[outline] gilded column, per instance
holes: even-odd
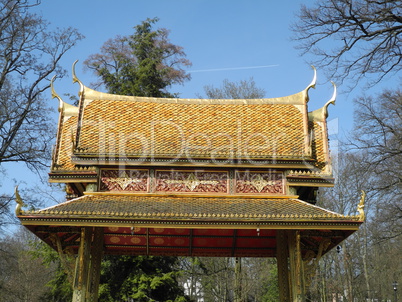
[[[90,257],[90,265],[87,284],[88,284],[88,289],[86,293],[87,301],[90,302],[98,302],[98,296],[100,276],[101,262],[103,256],[103,251],[104,231],[103,227],[99,227],[94,229],[93,241],[91,246]]]
[[[92,235],[92,228],[82,227],[81,230],[80,245],[76,262],[75,274],[74,278],[73,291],[73,302],[86,302],[86,295],[88,284],[88,274],[90,263],[90,254]]]
[[[303,266],[301,254],[300,239],[300,231],[289,230],[287,233],[288,241],[289,253],[290,275],[290,280],[292,297],[291,301],[296,302],[304,302],[305,300],[303,280]]]
[[[279,294],[280,302],[291,302],[291,295],[289,285],[289,278],[288,257],[289,255],[287,238],[286,231],[282,230],[276,230],[276,243],[277,247],[276,252],[277,263],[278,273],[278,280]]]

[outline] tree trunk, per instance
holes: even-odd
[[[364,226],[363,241],[363,250],[362,248],[363,254],[362,253],[363,268],[365,281],[367,293],[367,297],[369,300],[372,299],[371,289],[370,286],[369,279],[369,275],[367,261],[367,236],[366,229]]]
[[[241,274],[242,274],[241,260],[243,260],[239,257],[236,257],[235,260],[235,279],[234,298],[234,302],[242,302],[242,278]]]

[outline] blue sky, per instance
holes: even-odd
[[[105,41],[118,35],[128,35],[133,33],[133,27],[147,18],[160,17],[157,27],[163,27],[171,30],[170,37],[172,42],[183,47],[187,57],[194,65],[187,70],[192,73],[192,80],[181,86],[172,87],[172,92],[179,92],[182,98],[192,98],[202,93],[205,85],[220,86],[223,80],[237,81],[253,77],[258,86],[265,89],[268,97],[277,97],[295,93],[303,89],[310,83],[313,73],[310,67],[294,48],[295,44],[291,39],[290,24],[295,21],[295,14],[303,1],[251,1],[171,0],[131,1],[127,0],[109,1],[65,1],[56,0],[43,3],[38,9],[45,19],[49,20],[54,27],[62,27],[73,26],[87,37],[65,56],[62,63],[69,71],[74,60],[79,59],[81,63],[91,54],[97,53]],[[318,85],[316,91],[311,91],[310,109],[320,108],[332,96],[332,87],[322,70],[318,70]],[[56,82],[56,89],[61,93],[76,93],[79,87],[71,84],[71,77]],[[350,123],[352,111],[351,100],[344,97],[338,100],[339,107],[345,106],[342,116],[345,126]],[[89,71],[84,73],[82,65],[77,64],[77,75],[88,86],[95,80]],[[330,109],[331,118],[336,117],[334,108]]]
[[[193,66],[187,70],[192,73],[192,80],[181,86],[172,87],[172,92],[178,92],[182,98],[194,98],[199,94],[203,94],[203,86],[208,85],[220,86],[223,80],[238,81],[253,77],[259,87],[265,89],[267,97],[277,97],[292,94],[303,90],[312,80],[313,72],[310,66],[294,47],[296,43],[291,40],[292,33],[289,29],[290,24],[296,21],[295,16],[302,3],[309,5],[314,1],[288,0],[279,1],[265,0],[240,1],[236,0],[146,0],[116,0],[112,1],[100,0],[53,0],[44,2],[35,10],[51,23],[50,27],[76,27],[86,38],[82,41],[63,58],[62,65],[70,71],[72,63],[78,58],[77,76],[88,86],[96,80],[91,73],[82,71],[82,62],[91,54],[97,53],[105,41],[118,35],[128,35],[133,33],[133,27],[147,18],[160,17],[157,27],[164,27],[171,31],[170,38],[173,43],[182,46]],[[342,87],[338,87],[339,92],[335,106],[329,106],[329,121],[332,126],[330,135],[343,134],[352,128],[353,112],[353,99],[362,92],[359,87],[349,94],[343,93]],[[318,70],[318,81],[316,89],[310,90],[309,108],[313,110],[323,106],[332,97],[333,89],[323,70]],[[0,189],[11,194],[12,188],[6,180],[12,178],[29,183],[36,180],[37,176],[29,174],[19,165],[4,165],[8,172],[2,179],[3,185]],[[71,82],[71,71],[68,77],[56,81],[55,86],[57,92],[61,95],[65,93],[78,94],[78,85]],[[57,100],[52,100],[48,90],[49,102],[53,102],[53,108],[57,108]],[[377,90],[388,84],[384,82]]]

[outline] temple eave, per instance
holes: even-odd
[[[294,219],[290,220],[248,220],[206,220],[202,219],[198,220],[179,219],[175,220],[155,219],[148,219],[144,218],[138,219],[120,219],[100,218],[64,217],[32,216],[19,216],[22,225],[29,226],[76,226],[78,222],[82,227],[128,227],[134,225],[138,227],[155,227],[186,228],[207,229],[211,228],[228,229],[273,229],[271,230],[279,229],[300,230],[298,229],[311,230],[321,229],[336,230],[357,230],[362,223],[357,217],[346,220],[301,220],[299,221]]]

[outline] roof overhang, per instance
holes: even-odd
[[[21,223],[47,243],[55,248],[55,238],[59,239],[64,249],[69,248],[76,252],[79,245],[80,227],[100,227],[104,229],[105,254],[160,255],[203,256],[273,257],[276,253],[276,234],[278,230],[299,230],[302,238],[302,253],[306,254],[309,250],[317,253],[322,242],[328,242],[328,251],[356,231],[362,222],[355,216],[344,216],[301,201],[292,196],[282,197],[275,196],[270,198],[249,196],[249,198],[230,197],[216,197],[160,195],[145,195],[122,194],[110,195],[93,193],[44,210],[23,212],[19,217]]]

